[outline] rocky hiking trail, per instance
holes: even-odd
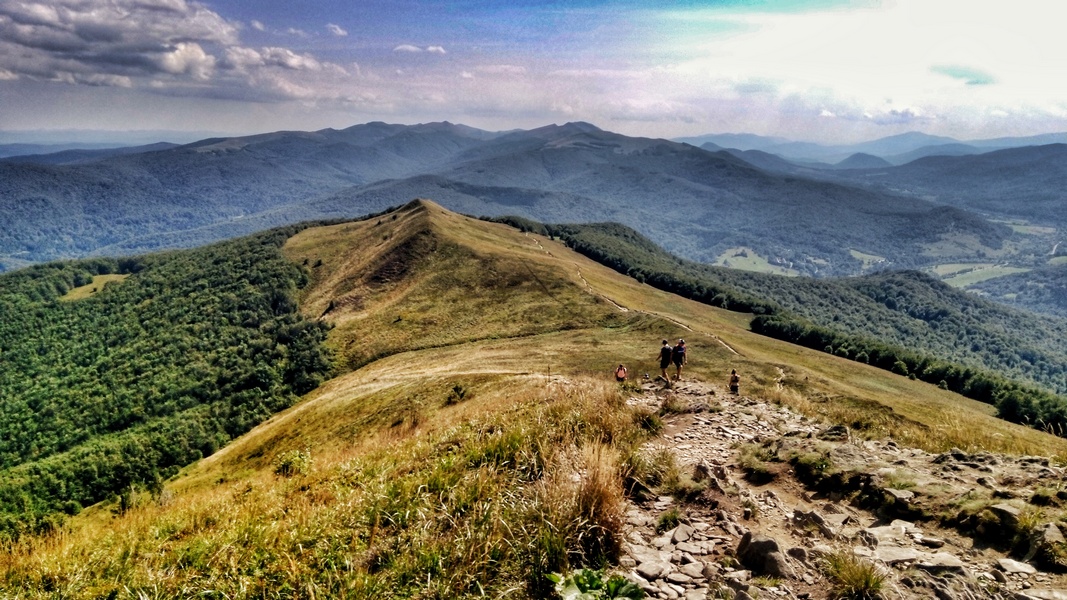
[[[830,427],[780,405],[726,392],[725,388],[694,380],[676,382],[672,389],[648,379],[630,396],[629,404],[662,414],[663,430],[641,450],[651,460],[670,452],[688,486],[683,499],[646,492],[628,501],[621,567],[625,575],[653,598],[697,600],[707,598],[845,598],[1067,600],[1067,544],[1052,517],[1067,496],[1063,488],[1065,472],[1045,458],[966,453],[955,449],[939,455],[897,446],[892,440],[862,440],[841,426]],[[879,596],[833,596],[834,582],[821,567],[827,557],[855,556],[876,566],[886,576]]]

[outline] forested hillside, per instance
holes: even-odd
[[[1067,318],[1067,263],[1034,270],[1023,274],[1010,275],[985,281],[973,285],[969,289],[983,293],[998,301],[1030,310],[1056,315]]]
[[[0,481],[0,534],[11,535],[27,530],[49,528],[60,511],[73,514],[89,504],[135,489],[155,489],[180,467],[209,454],[316,386],[331,366],[322,346],[326,327],[299,316],[294,297],[307,278],[302,268],[283,259],[279,247],[297,228],[287,228],[201,249],[118,260],[94,260],[40,265],[0,276]],[[104,274],[125,274],[129,277],[100,286],[92,278]],[[81,299],[64,298],[70,289],[89,286]]]

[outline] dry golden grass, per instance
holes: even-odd
[[[330,343],[342,361],[341,374],[211,457],[188,469],[157,498],[142,494],[126,514],[112,515],[112,506],[92,507],[54,535],[23,539],[0,553],[0,596],[85,598],[288,597],[450,597],[487,594],[540,596],[547,591],[545,573],[575,565],[609,561],[617,550],[623,473],[652,475],[655,465],[639,465],[642,420],[630,412],[610,374],[617,363],[627,364],[633,377],[657,373],[658,340],[685,337],[691,353],[687,376],[723,384],[732,367],[742,374],[742,394],[780,402],[812,415],[933,451],[949,448],[1067,456],[1067,441],[993,419],[990,408],[907,378],[749,333],[747,316],[722,311],[660,292],[598,265],[553,241],[459,216],[424,201],[381,219],[308,230],[290,240],[285,251],[314,274],[301,303],[306,314],[334,322]],[[287,477],[274,474],[278,458],[295,450],[310,453],[310,470]]]
[[[94,276],[91,283],[71,289],[68,293],[58,299],[61,301],[72,301],[84,299],[92,296],[104,289],[104,286],[110,284],[116,284],[126,279],[130,275],[126,274],[107,274]]]

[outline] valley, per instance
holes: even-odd
[[[809,510],[809,502],[783,472],[777,510],[744,502],[761,489],[743,483],[746,447],[723,443],[703,456],[680,441],[695,404],[704,401],[727,430],[746,430],[747,415],[786,411],[815,431],[846,424],[853,440],[840,449],[893,446],[931,453],[998,453],[1010,465],[1030,455],[1067,456],[1067,440],[992,417],[993,407],[900,375],[749,332],[752,315],[709,306],[660,290],[573,251],[558,239],[453,213],[421,199],[360,221],[295,228],[265,236],[260,258],[247,257],[250,266],[280,253],[303,276],[273,301],[276,310],[296,308],[307,322],[321,324],[333,364],[329,378],[247,431],[155,485],[137,477],[113,497],[39,531],[10,538],[0,560],[0,590],[26,597],[186,597],[209,593],[241,598],[275,594],[324,597],[462,597],[485,594],[542,597],[552,589],[546,575],[587,566],[637,575],[641,551],[630,532],[638,506],[644,527],[676,507],[683,523],[722,538],[703,560],[715,568],[703,579],[705,594],[725,587],[752,593],[823,594],[835,581],[814,560],[775,580],[742,563],[734,533],[701,525],[713,509],[736,528],[781,536],[777,515]],[[1003,598],[1026,589],[1015,574],[1007,586],[988,579],[998,569],[969,557],[954,581],[980,598]],[[670,390],[653,380],[658,340],[682,338],[691,349],[685,381]],[[121,291],[129,295],[149,276],[161,282],[163,258],[148,257],[121,282],[110,283],[91,296],[55,305],[90,308]],[[995,468],[985,476],[1015,496],[1008,502],[1041,523],[1057,520],[1058,504],[1029,508],[1028,485]],[[701,457],[729,471],[722,490],[688,472]],[[208,264],[233,251],[225,244],[211,250],[165,255],[184,264]],[[944,583],[936,576],[914,590],[894,571],[887,584],[909,599]],[[731,368],[743,374],[743,400],[728,400],[720,386]],[[685,452],[671,459],[682,479],[662,479],[663,458],[651,460],[663,446]],[[964,523],[950,541],[964,555],[973,531]],[[627,364],[635,381],[619,385],[609,375],[617,363]],[[968,497],[977,507],[996,505],[992,489]],[[860,547],[859,528],[828,544]],[[802,535],[790,543],[818,552],[819,538]],[[920,516],[913,526],[927,533],[945,524]],[[1057,589],[1059,576],[1042,575],[1031,582]],[[772,445],[787,428],[752,441]],[[29,313],[49,306],[46,298],[24,305]],[[983,560],[1006,553],[1006,549],[983,549]],[[274,325],[245,323],[244,327],[272,332]],[[870,516],[848,509],[867,528]],[[838,501],[863,503],[849,492]],[[753,521],[743,507],[761,510]],[[884,564],[876,552],[863,560]],[[262,243],[247,239],[234,248]]]

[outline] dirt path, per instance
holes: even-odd
[[[883,598],[962,600],[993,599],[1067,599],[1064,577],[1045,573],[1022,561],[1006,560],[1006,555],[953,529],[944,529],[934,520],[908,521],[900,517],[920,505],[938,484],[946,495],[969,496],[987,480],[1026,484],[1064,475],[1038,459],[952,453],[937,455],[898,447],[891,441],[864,441],[851,437],[846,427],[834,429],[781,406],[727,393],[723,388],[698,381],[682,381],[669,391],[649,382],[628,403],[649,410],[668,409],[661,434],[642,449],[651,462],[672,456],[684,480],[700,480],[701,489],[693,486],[686,502],[670,496],[654,496],[628,505],[626,543],[622,566],[650,597],[693,600],[707,598],[826,598],[832,584],[820,567],[820,560],[832,554],[862,557],[886,575]],[[810,487],[801,482],[787,456],[817,456],[821,451],[832,468],[861,473],[837,486]],[[877,487],[882,478],[913,482],[911,486]],[[1026,490],[1002,491],[1003,497],[1025,497]],[[872,493],[883,494],[881,504],[861,499]],[[738,548],[747,536],[758,552]],[[674,515],[681,520],[677,528],[668,520]],[[852,489],[856,481],[866,482],[860,490]]]

